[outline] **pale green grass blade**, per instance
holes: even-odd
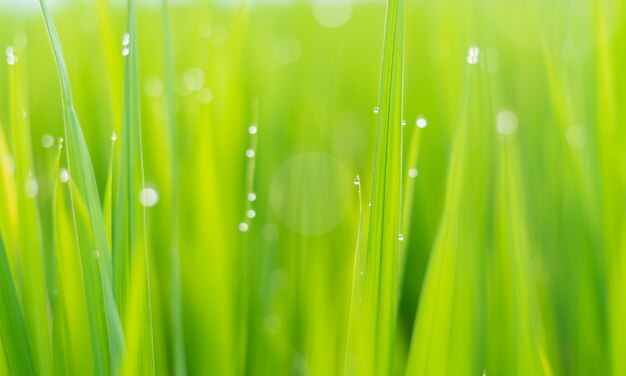
[[[13,374],[26,375],[35,375],[35,370],[29,342],[24,318],[17,295],[13,278],[11,272],[2,236],[0,236],[0,300],[2,303],[0,310],[0,333],[2,337],[2,345],[4,352],[8,370]]]
[[[96,374],[106,374],[119,368],[120,360],[124,345],[124,341],[116,306],[112,293],[111,262],[101,204],[94,172],[89,153],[73,104],[69,78],[58,35],[48,9],[44,0],[40,0],[40,4],[55,60],[61,85],[64,110],[65,134],[69,175],[76,192],[83,196],[87,215],[81,216],[76,213],[74,222],[77,234],[77,241],[81,254],[90,323],[90,333],[92,341]],[[94,259],[93,252],[101,254],[100,261]],[[72,202],[75,210],[81,210],[76,202]]]
[[[387,5],[386,27],[385,31],[379,100],[375,111],[378,116],[370,218],[367,234],[364,279],[362,297],[352,296],[352,308],[357,304],[357,309],[352,309],[348,337],[346,367],[349,374],[365,375],[370,374],[389,374],[393,372],[398,288],[398,256],[400,228],[399,224],[401,180],[399,175],[401,154],[402,89],[404,13],[402,0],[390,0]]]

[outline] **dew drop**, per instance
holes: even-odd
[[[415,168],[410,168],[408,172],[408,176],[411,178],[416,178],[418,175],[418,170]]]
[[[418,117],[416,121],[416,126],[419,128],[425,128],[428,124],[427,120],[423,117]]]
[[[65,183],[69,181],[69,172],[67,169],[63,168],[61,168],[59,174],[60,181],[63,183]]]
[[[407,122],[406,124],[406,120],[402,120],[401,123],[401,124],[403,127],[406,126]]]
[[[475,56],[468,55],[466,60],[469,64],[473,65],[477,64],[478,60],[478,58],[479,57]]]
[[[123,56],[127,56],[129,53],[129,49],[128,47],[124,47],[122,50],[122,54]]]
[[[248,193],[247,197],[248,201],[253,202],[255,201],[257,197],[255,193],[253,192],[249,192],[251,193]]]
[[[51,135],[47,134],[44,134],[41,139],[41,143],[44,148],[48,148],[52,147],[54,143],[54,139]]]
[[[398,240],[400,241],[404,241],[404,237],[402,233],[401,232],[398,236]]]
[[[498,113],[497,118],[497,130],[500,134],[505,135],[512,135],[517,130],[518,124],[518,118],[516,114],[511,111],[506,110]]]
[[[252,158],[255,156],[255,151],[252,149],[247,149],[245,153],[246,157],[251,159]]]
[[[368,205],[370,207],[372,207],[372,202],[369,202]]]
[[[61,137],[59,137],[57,141],[58,141],[59,144],[62,144],[64,141],[65,140]]]
[[[130,34],[127,32],[123,35],[122,40],[122,45],[124,46],[128,46],[130,42]]]
[[[253,124],[249,126],[248,131],[249,134],[252,135],[256,134],[258,130],[257,131],[257,126],[254,124]]]
[[[468,55],[471,56],[477,57],[480,53],[480,51],[478,47],[474,45],[469,48]]]
[[[14,50],[12,46],[8,46],[5,50],[5,52],[7,59],[7,63],[10,65],[14,65],[17,61],[17,59],[14,54]]]
[[[379,107],[374,107],[373,112],[376,114],[378,114],[380,110]]]
[[[256,214],[255,210],[251,209],[247,211],[246,216],[250,219],[251,219],[255,218]]]
[[[112,136],[111,137],[111,141],[116,141],[117,139],[117,135],[114,129]]]
[[[139,195],[139,199],[142,206],[147,207],[152,207],[156,205],[159,199],[159,197],[158,193],[154,188],[146,187],[141,190]]]
[[[244,222],[241,222],[238,227],[240,232],[247,232],[249,228],[248,224]]]
[[[354,180],[354,184],[357,185],[361,184],[360,183],[360,179],[358,175]]]

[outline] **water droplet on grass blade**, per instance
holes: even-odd
[[[398,236],[398,240],[400,241],[404,241],[404,237],[402,233],[401,232]]]
[[[14,65],[17,61],[17,59],[14,54],[14,50],[12,46],[8,46],[5,50],[5,52],[7,59],[7,63],[10,65]]]
[[[416,121],[416,126],[419,128],[425,128],[428,124],[427,120],[423,117],[418,117]]]
[[[256,211],[251,209],[247,211],[246,215],[249,219],[253,219],[256,215]]]
[[[255,151],[253,149],[250,149],[246,150],[245,154],[247,158],[253,158],[255,155]]]
[[[248,193],[247,197],[248,201],[252,202],[256,200],[257,197],[255,193],[251,192],[249,193]]]
[[[248,133],[251,135],[253,135],[257,133],[257,126],[255,124],[251,124],[253,125],[250,125],[248,129]]]
[[[117,136],[115,130],[114,130],[112,135],[111,138],[112,141],[116,141],[117,140]]]
[[[360,183],[360,179],[358,175],[354,180],[354,184],[357,185],[361,184]]]
[[[410,168],[408,172],[408,176],[411,178],[416,178],[418,175],[418,170],[415,168]]]
[[[374,107],[373,112],[376,114],[378,114],[380,110],[379,107]]]
[[[240,232],[247,232],[249,228],[248,224],[244,222],[241,222],[238,227]]]
[[[122,50],[122,54],[123,56],[127,56],[129,53],[129,49],[128,47],[124,47]]]
[[[158,203],[159,197],[158,193],[155,189],[148,187],[141,189],[139,196],[139,199],[142,206],[147,207],[152,207]]]
[[[468,51],[468,55],[466,59],[468,63],[473,65],[477,64],[480,51],[478,47],[474,45],[470,47]]]
[[[124,46],[128,46],[130,42],[130,34],[127,32],[123,35],[122,40],[122,45]]]
[[[402,120],[401,123],[401,124],[403,127],[406,126],[407,122],[406,124],[406,120]]]
[[[69,172],[67,169],[63,168],[61,168],[59,174],[60,181],[63,183],[65,183],[69,181]]]

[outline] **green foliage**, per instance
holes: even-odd
[[[0,46],[4,52],[0,74],[0,374],[117,375],[157,374],[266,375],[623,375],[626,371],[626,330],[623,292],[626,285],[626,172],[623,98],[626,94],[625,7],[619,0],[473,1],[468,0],[359,2],[201,2],[119,3],[100,0],[48,4],[39,0],[40,13],[20,5],[0,6]]]

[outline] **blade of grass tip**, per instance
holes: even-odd
[[[142,365],[148,364],[148,368],[143,371],[152,375],[155,371],[154,345],[149,256],[146,240],[146,207],[139,202],[145,190],[141,136],[137,19],[136,0],[128,0],[127,30],[122,41],[122,54],[125,58],[124,98],[121,139],[122,143],[120,174],[113,235],[113,254],[115,261],[115,292],[124,323],[129,324],[131,318],[136,317],[134,312],[130,312],[129,296],[134,295],[133,288],[129,283],[140,280],[132,275],[133,270],[139,270],[133,263],[142,263],[143,286],[145,287],[145,305],[141,307],[133,306],[143,311],[142,319],[135,324],[142,326],[141,339],[134,343],[128,343],[128,347],[136,347],[141,350],[142,361],[138,363]],[[138,370],[128,369],[128,365],[124,369],[134,373]],[[126,359],[131,365],[136,359]],[[134,354],[136,349],[129,350]]]
[[[0,307],[0,333],[2,337],[2,344],[7,364],[11,374],[20,375],[35,375],[35,369],[31,349],[28,338],[25,321],[18,299],[6,252],[2,235],[0,235],[0,301],[2,303]]]
[[[39,187],[34,171],[34,167],[31,146],[30,128],[22,89],[20,72],[21,64],[11,64],[9,67],[10,111],[12,115],[13,143],[14,148],[17,196],[18,226],[18,255],[20,262],[19,275],[24,277],[21,281],[21,296],[30,342],[33,346],[35,366],[38,372],[43,373],[52,369],[52,362],[47,312],[48,308],[48,299],[42,237],[37,198]]]
[[[347,367],[356,374],[393,374],[398,288],[397,260],[399,243],[400,183],[398,172],[400,168],[400,147],[402,112],[401,100],[402,92],[402,69],[404,20],[403,15],[403,0],[390,0],[387,4],[386,26],[383,47],[379,103],[374,111],[378,116],[372,190],[372,203],[366,248],[365,281],[363,291],[363,298],[358,310],[352,311],[353,324],[348,333]]]
[[[75,212],[73,190],[70,191],[77,245],[80,251],[85,281],[85,292],[89,309],[90,329],[96,374],[107,374],[118,369],[124,346],[124,340],[116,305],[112,292],[111,265],[101,204],[91,158],[74,108],[68,74],[59,38],[50,13],[44,0],[39,2],[55,60],[60,81],[64,114],[65,136],[67,143],[67,159],[69,175],[78,192],[85,197],[86,210],[90,213],[86,222],[78,222]],[[96,261],[92,256],[94,249],[102,254],[100,261]]]
[[[180,245],[179,238],[180,234],[179,199],[179,191],[178,187],[179,181],[178,156],[178,139],[176,131],[175,103],[174,92],[174,68],[172,40],[172,35],[170,25],[170,16],[168,0],[162,0],[161,4],[162,8],[161,18],[163,33],[164,67],[164,83],[170,157],[171,185],[171,208],[169,212],[173,217],[172,222],[173,226],[170,250],[170,274],[171,292],[170,305],[172,321],[172,328],[174,367],[175,375],[187,375],[187,370],[184,337],[183,308],[182,297],[182,286],[180,266]]]

